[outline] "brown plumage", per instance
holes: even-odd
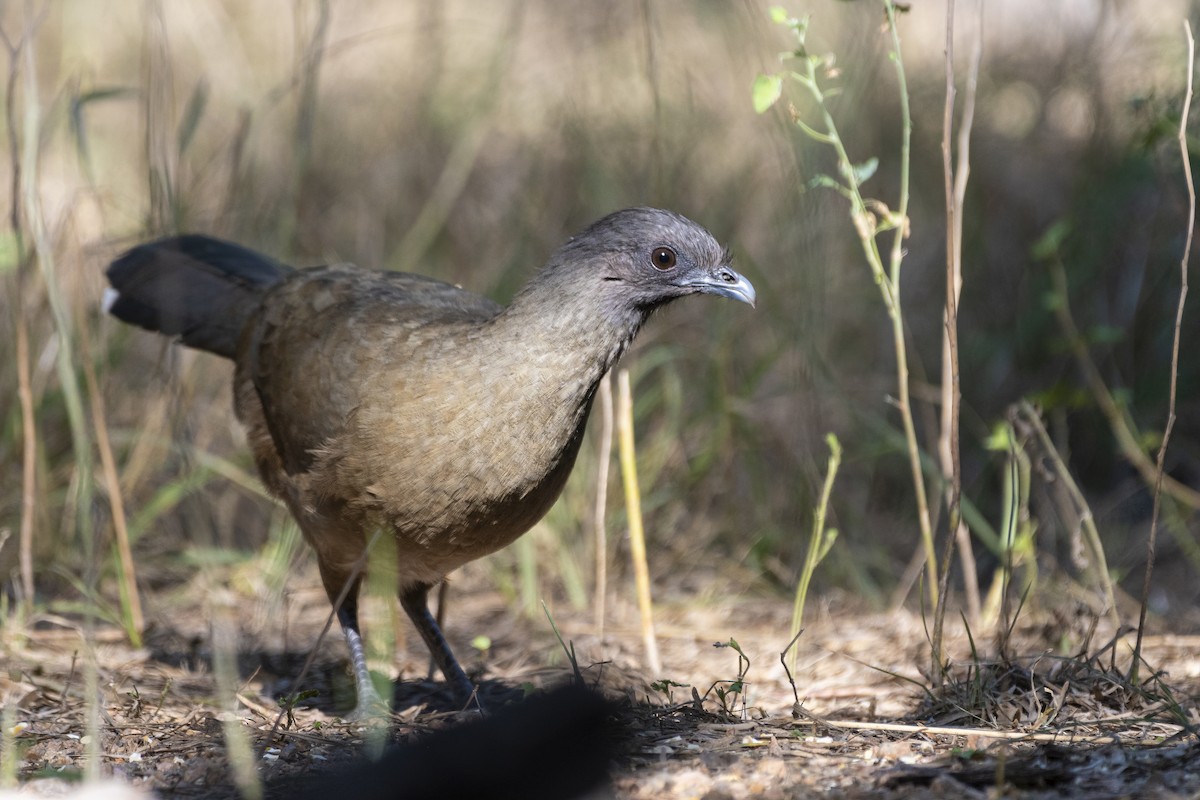
[[[702,291],[754,303],[754,287],[729,267],[728,256],[705,229],[672,212],[641,208],[612,213],[563,245],[506,308],[470,292],[418,275],[363,270],[349,264],[296,270],[229,243],[198,236],[177,237],[142,245],[121,256],[107,271],[113,289],[106,306],[118,318],[235,360],[235,411],[245,426],[263,481],[289,508],[315,552],[326,592],[336,602],[372,531],[380,527],[395,534],[401,602],[448,680],[464,700],[473,690],[425,606],[427,591],[454,568],[508,545],[537,522],[557,498],[574,463],[596,387],[654,309],[677,297]],[[379,702],[370,683],[357,625],[357,579],[339,613],[353,661],[361,706]]]

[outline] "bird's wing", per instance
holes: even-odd
[[[361,394],[381,369],[403,369],[407,359],[421,358],[421,342],[479,324],[498,314],[502,307],[490,300],[434,279],[403,273],[369,271],[347,266],[305,269],[266,295],[259,315],[244,333],[238,358],[239,380],[251,381],[261,406],[262,416],[284,471],[291,476],[308,471],[328,443],[339,441],[361,400]]]

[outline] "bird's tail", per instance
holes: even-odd
[[[185,235],[151,242],[131,249],[112,263],[106,273],[112,288],[105,292],[104,309],[122,321],[171,336],[179,336],[184,344],[229,358],[235,357],[240,334],[246,322],[255,312],[264,293],[291,273],[291,269],[247,248],[200,235]]]

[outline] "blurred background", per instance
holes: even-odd
[[[698,601],[749,592],[790,603],[827,457],[824,434],[834,432],[847,450],[829,508],[839,538],[815,577],[815,590],[878,608],[919,600],[920,549],[911,478],[897,414],[892,331],[840,196],[811,182],[835,169],[831,152],[800,133],[782,103],[761,116],[751,108],[751,84],[795,44],[759,1],[490,2],[61,0],[0,5],[5,67],[0,250],[0,582],[9,601],[23,597],[16,546],[23,523],[33,536],[37,599],[68,611],[82,599],[114,608],[113,501],[118,485],[143,591],[172,587],[206,561],[306,560],[278,507],[263,499],[230,404],[230,365],[124,327],[100,314],[104,266],[126,246],[179,230],[227,237],[299,266],[341,260],[432,275],[506,301],[563,240],[606,212],[640,203],[673,208],[711,228],[759,290],[759,309],[693,298],[658,315],[623,362],[632,372],[640,473],[656,591]],[[961,318],[963,485],[984,589],[1000,559],[997,530],[1017,503],[1004,489],[1016,458],[997,437],[1016,401],[1034,401],[1097,522],[1113,577],[1138,595],[1152,500],[1145,481],[1122,453],[1060,314],[1065,301],[1087,354],[1140,447],[1152,459],[1166,422],[1172,336],[1189,206],[1176,138],[1187,72],[1183,18],[1200,21],[1196,5],[1180,0],[1008,0],[958,6],[957,68],[961,89],[976,25],[984,37],[966,204]],[[916,0],[899,20],[913,113],[911,235],[902,279],[918,435],[935,452],[946,255],[941,144],[945,4]],[[809,49],[834,54],[831,107],[854,161],[880,160],[863,193],[896,206],[900,106],[884,16],[877,2],[791,1],[788,12],[811,17]],[[590,594],[596,425],[561,503],[524,543],[489,560],[489,578],[516,599],[552,593],[581,606]],[[1079,554],[1081,518],[1043,451],[1031,448],[1023,565],[1039,592],[1085,580],[1092,563]],[[1200,628],[1200,523],[1186,499],[1165,499],[1153,607],[1176,630]],[[1184,315],[1177,422],[1165,466],[1184,488],[1200,489],[1199,317]],[[608,511],[614,541],[625,528],[623,500],[614,481]],[[612,564],[623,581],[626,545],[616,540]],[[931,498],[941,497],[932,465]]]

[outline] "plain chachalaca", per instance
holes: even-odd
[[[349,646],[361,711],[380,702],[369,677],[356,613],[359,581],[353,570],[373,529],[394,533],[401,603],[447,679],[464,703],[474,691],[426,606],[427,592],[453,569],[507,545],[535,525],[558,497],[576,457],[597,385],[654,310],[675,298],[695,293],[715,294],[755,304],[753,285],[730,267],[728,254],[706,230],[678,213],[639,207],[610,214],[564,244],[506,308],[471,292],[427,277],[338,265],[295,270],[234,244],[194,235],[158,240],[130,250],[110,265],[106,309],[125,322],[180,338],[184,344],[235,360],[234,403],[266,487],[285,502],[315,553],[325,590],[334,604],[349,580],[352,584],[337,614]]]

